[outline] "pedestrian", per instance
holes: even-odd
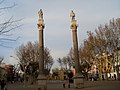
[[[68,88],[70,88],[70,82],[68,85]]]
[[[115,73],[114,76],[115,81],[117,78]]]
[[[5,80],[1,80],[1,90],[4,90],[5,88],[6,83]]]
[[[65,88],[65,83],[63,83],[63,88]]]
[[[1,85],[1,78],[0,80],[0,87]]]

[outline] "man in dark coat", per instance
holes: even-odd
[[[1,80],[1,90],[4,90],[6,84],[5,80]]]

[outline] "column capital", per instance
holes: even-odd
[[[45,26],[44,21],[43,19],[39,19],[38,22],[37,26],[38,24],[38,29],[41,30],[43,30]]]
[[[77,25],[76,20],[72,20],[70,28],[73,30],[77,30],[78,24]]]

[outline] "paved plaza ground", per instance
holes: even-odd
[[[47,90],[120,90],[120,81],[85,81],[84,84],[84,88],[80,89],[75,89],[73,84],[72,83],[70,88],[68,88],[68,81],[49,81],[47,84]],[[37,90],[37,86],[35,85],[28,85],[26,88],[23,83],[18,82],[13,84],[8,84],[7,86],[8,90]],[[63,85],[64,82],[66,85],[66,86],[64,89],[62,85]]]

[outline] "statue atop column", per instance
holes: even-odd
[[[72,16],[72,20],[75,20],[75,12],[74,14],[73,10],[71,10],[70,15],[71,18]]]
[[[38,12],[39,18],[39,19],[43,19],[43,13],[41,8]]]
[[[38,18],[38,22],[37,26],[38,24],[38,29],[41,30],[43,30],[45,25],[44,24],[43,13],[41,8],[38,12],[39,20]]]
[[[71,21],[71,27],[72,31],[74,27],[75,31],[76,30],[78,26],[78,24],[76,22],[75,18],[75,14],[72,9],[70,13]]]

